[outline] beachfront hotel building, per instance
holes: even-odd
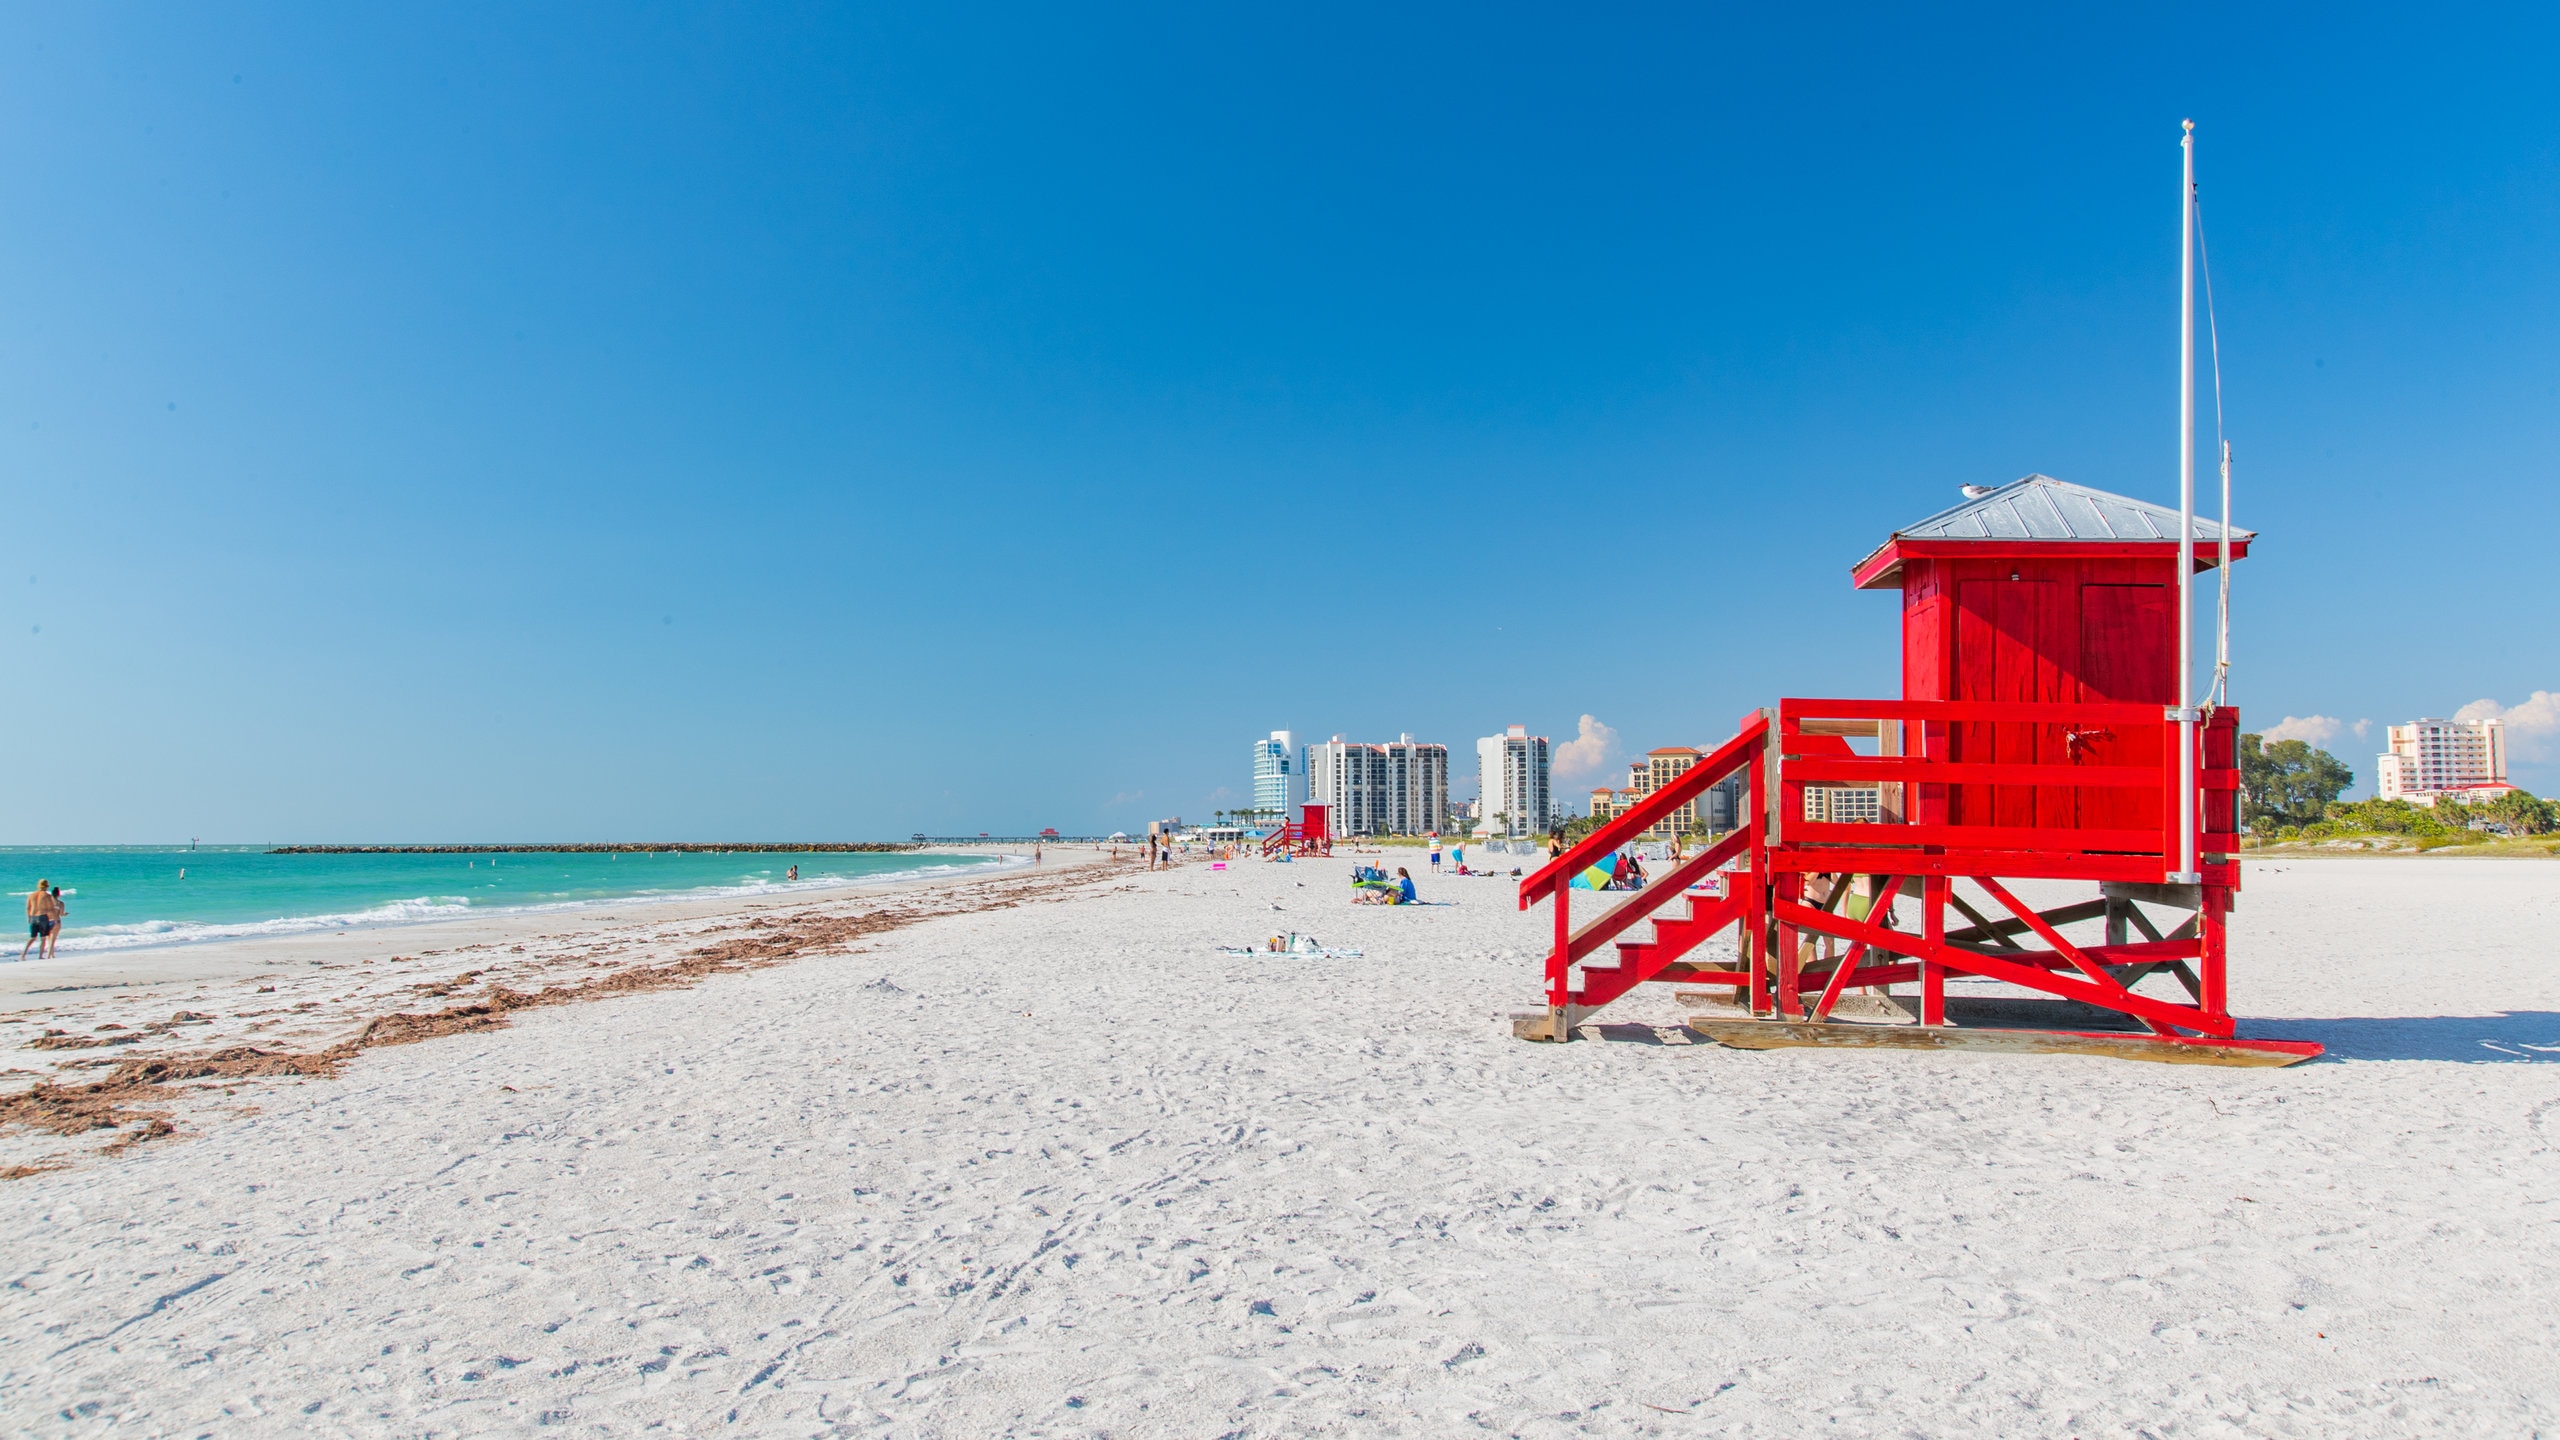
[[[2387,728],[2388,751],[2377,757],[2376,798],[2407,801],[2432,806],[2438,797],[2449,793],[2467,801],[2490,800],[2513,788],[2507,781],[2505,724],[2496,718],[2473,721],[2449,720],[2429,717]]]
[[[1293,771],[1296,763],[1294,733],[1287,730],[1275,730],[1265,739],[1253,743],[1253,804],[1257,820],[1265,824],[1286,823],[1290,818],[1291,807],[1301,799]]]
[[[1691,747],[1661,747],[1630,763],[1627,784],[1623,789],[1595,788],[1591,793],[1591,815],[1604,820],[1622,813],[1702,760],[1707,752]],[[1737,773],[1717,783],[1646,830],[1645,838],[1658,839],[1704,831],[1718,834],[1738,827],[1744,803],[1745,776]]]
[[[1693,746],[1662,746],[1626,766],[1626,789],[1596,789],[1592,794],[1592,817],[1601,821],[1632,809],[1636,802],[1678,778],[1709,753]],[[1674,835],[1694,835],[1704,829],[1717,834],[1737,827],[1743,806],[1743,777],[1733,773],[1645,829],[1648,840],[1668,840]]]
[[[1478,833],[1498,838],[1518,839],[1546,833],[1555,819],[1550,787],[1550,747],[1548,737],[1528,735],[1524,726],[1512,725],[1501,735],[1481,738],[1477,743],[1480,792]]]
[[[1306,747],[1308,802],[1328,806],[1328,820],[1334,834],[1346,836],[1436,834],[1448,825],[1448,747],[1414,740],[1409,733],[1384,746],[1352,742],[1338,733],[1331,740]]]
[[[1704,752],[1691,747],[1673,746],[1653,749],[1641,763],[1646,779],[1646,794],[1662,789],[1704,757]],[[1693,800],[1678,807],[1659,824],[1667,834],[1687,834],[1702,828],[1704,818],[1697,801]]]
[[[1877,785],[1855,786],[1832,786],[1808,785],[1803,792],[1805,820],[1818,823],[1878,823],[1881,819],[1881,787]]]

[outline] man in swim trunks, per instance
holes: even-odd
[[[51,886],[49,898],[49,913],[50,923],[41,952],[42,958],[53,958],[58,948],[58,943],[64,928],[67,914],[67,906],[59,884]]]
[[[47,942],[53,927],[51,900],[46,881],[40,879],[26,898],[25,908],[29,924],[29,938],[22,950],[21,961],[26,960],[29,949],[35,949]],[[43,958],[41,950],[37,958]]]

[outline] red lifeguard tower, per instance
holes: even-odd
[[[1327,804],[1309,803],[1298,806],[1300,819],[1288,820],[1264,837],[1263,852],[1266,858],[1278,854],[1315,856],[1331,854]]]
[[[1555,905],[1545,1011],[1514,1022],[1523,1038],[1565,1040],[1586,1015],[1645,982],[1728,988],[1748,1007],[1690,1025],[1726,1045],[1840,1044],[2081,1051],[2227,1063],[2288,1064],[2321,1053],[2314,1043],[2239,1039],[2225,999],[2226,919],[2239,886],[2235,709],[2178,710],[2180,512],[2038,475],[1994,488],[1967,487],[1963,503],[1895,533],[1851,571],[1859,588],[1901,590],[1903,682],[1900,700],[1787,699],[1746,717],[1735,737],[1521,884],[1520,905]],[[1571,924],[1569,878],[1735,773],[1749,776],[1744,824],[1580,929]],[[2246,556],[2253,536],[2196,520],[2195,571]],[[1839,1024],[1833,1009],[1853,989],[1891,995],[1910,985],[1909,1001],[1859,1007],[1903,1024]],[[2036,909],[2010,888],[2018,880],[2080,882],[2096,892]],[[2002,997],[1948,996],[1949,979],[2011,986]],[[1692,958],[1727,928],[1735,934],[1730,961]],[[2069,939],[2063,930],[2095,924],[2103,934]],[[1649,919],[1651,939],[1618,938]],[[1721,894],[1702,884],[1723,870]]]

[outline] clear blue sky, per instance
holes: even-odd
[[[1636,747],[1712,740],[1777,694],[1891,693],[1892,602],[1848,589],[1846,568],[1894,526],[2031,469],[2174,503],[2177,121],[2196,117],[2244,523],[2266,536],[2241,578],[2237,697],[2252,725],[2289,715],[2386,722],[2560,687],[2550,595],[2560,414],[2560,106],[2553,11],[2026,7],[2012,12],[1495,10],[311,5],[16,7],[0,18],[0,495],[9,523],[5,842],[895,836],[911,830],[1102,829],[1220,808],[1246,789],[1246,742],[1272,728],[1469,741],[1509,721],[1564,737],[1590,712]],[[2560,750],[2527,736],[2524,783],[2560,789]],[[2332,745],[2369,779],[2372,742]]]

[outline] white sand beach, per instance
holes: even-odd
[[[392,929],[170,961],[168,972],[19,986],[0,999],[1,1094],[108,1075],[127,1057],[337,1051],[302,1074],[229,1070],[135,1088],[111,1130],[0,1133],[0,1413],[25,1434],[735,1433],[761,1435],[2526,1435],[2560,1426],[2560,1057],[2560,864],[2522,860],[2299,858],[2252,866],[2234,924],[2232,1002],[2246,1033],[2322,1040],[2333,1058],[2288,1070],[2149,1065],[2086,1057],[1733,1050],[1685,1042],[1669,987],[1649,987],[1570,1046],[1514,1041],[1505,1016],[1537,1003],[1546,912],[1518,912],[1508,881],[1422,878],[1428,908],[1351,907],[1344,859],[1155,873],[1054,851],[1039,872],[679,915],[602,912],[462,936]],[[1218,954],[1286,929],[1366,952],[1360,960]]]

